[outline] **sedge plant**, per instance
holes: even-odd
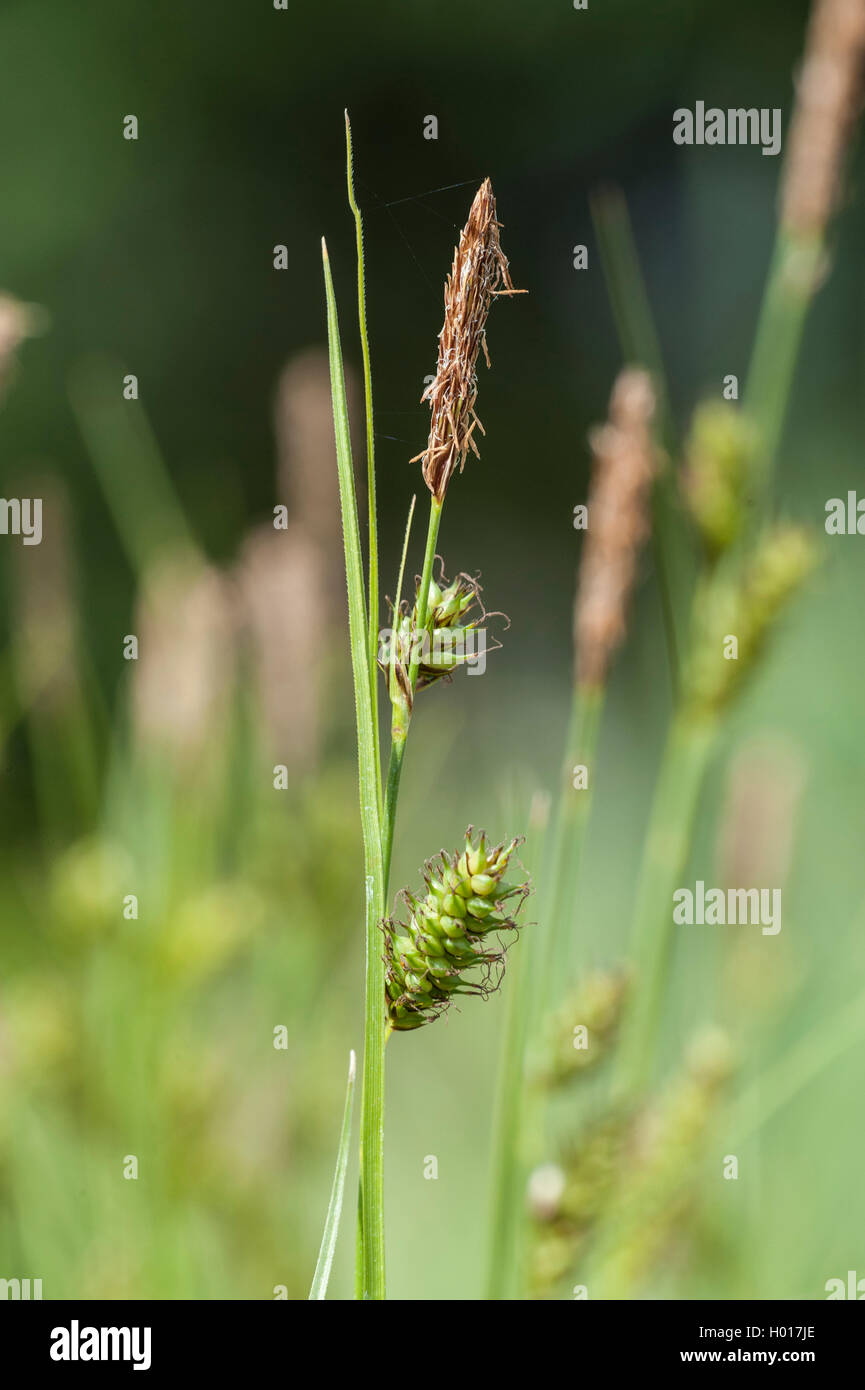
[[[379,633],[379,569],[372,383],[367,322],[362,218],[354,190],[350,123],[346,114],[348,197],[356,228],[358,317],[364,377],[368,526],[366,579],[364,572],[336,301],[326,245],[322,242],[333,409],[348,598],[349,630],[357,722],[360,805],[365,881],[365,1012],[361,1099],[360,1167],[355,1289],[359,1299],[384,1299],[386,1286],[383,1207],[385,1045],[392,1034],[415,1030],[438,1017],[458,995],[489,993],[502,977],[505,952],[500,933],[512,931],[529,883],[515,868],[517,839],[494,844],[469,829],[463,847],[426,865],[423,893],[404,893],[402,918],[386,913],[400,784],[417,695],[471,660],[473,638],[485,616],[476,581],[464,573],[449,581],[435,570],[442,513],[450,483],[478,447],[475,435],[484,432],[476,413],[478,357],[482,351],[488,364],[485,324],[495,297],[516,294],[500,242],[495,200],[489,179],[479,187],[457,246],[444,294],[445,316],[439,339],[437,372],[422,397],[432,408],[428,445],[417,457],[429,495],[429,513],[421,572],[411,598],[402,599],[415,499],[411,499],[390,630]],[[345,1127],[313,1297],[324,1297],[344,1180]],[[378,668],[383,672],[391,710],[390,743],[386,776],[382,777]]]

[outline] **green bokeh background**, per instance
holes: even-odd
[[[0,1035],[0,1277],[42,1277],[45,1297],[271,1298],[274,1285],[305,1297],[327,1201],[348,1050],[362,1041],[361,861],[353,758],[350,677],[342,627],[323,636],[322,741],[316,762],[277,794],[258,754],[256,698],[241,681],[230,725],[183,773],[129,739],[129,668],[120,655],[142,577],[126,553],[68,392],[97,354],[103,384],[135,371],[145,412],[189,527],[208,558],[226,568],[275,503],[272,398],[283,364],[325,338],[319,238],[326,234],[341,308],[345,355],[355,367],[353,226],[345,202],[343,108],[352,112],[358,192],[365,216],[383,553],[388,593],[428,417],[417,398],[434,365],[443,280],[475,183],[492,176],[514,279],[530,295],[493,308],[489,334],[493,371],[481,370],[482,455],[451,488],[440,545],[451,569],[481,570],[487,599],[513,621],[483,680],[464,679],[425,697],[409,751],[392,881],[399,886],[471,821],[498,835],[526,830],[531,795],[555,782],[568,699],[571,610],[578,543],[570,515],[587,488],[587,427],[602,418],[620,357],[589,214],[588,193],[609,181],[622,186],[630,206],[679,422],[732,371],[744,380],[771,243],[780,162],[752,148],[678,149],[671,140],[672,110],[698,101],[790,108],[807,7],[797,0],[592,1],[586,13],[561,0],[410,0],[274,10],[269,1],[6,3],[1,8],[0,288],[44,310],[44,332],[23,346],[0,413],[2,495],[30,496],[33,478],[57,480],[68,502],[82,696],[60,712],[22,704],[16,672],[17,540],[2,539],[3,714]],[[794,754],[804,774],[781,938],[764,938],[766,978],[784,950],[777,995],[758,1000],[740,1038],[743,1087],[856,997],[865,968],[862,562],[857,538],[823,539],[823,565],[727,728],[706,792],[690,878],[712,880],[729,758],[768,733]],[[655,1297],[822,1297],[825,1280],[865,1266],[860,1164],[865,1047],[855,1045],[777,1109],[745,1152],[738,1184],[707,1180],[700,1259],[664,1268],[643,1292]],[[505,1008],[499,999],[389,1045],[387,1168],[389,1283],[393,1296],[475,1298],[482,1294],[493,1090]],[[618,660],[602,736],[578,950],[586,964],[614,961],[625,951],[640,845],[669,702],[658,596],[648,556],[626,650]],[[854,154],[829,277],[810,318],[777,480],[778,509],[821,530],[826,499],[860,486],[863,433],[863,166]],[[704,933],[680,944],[658,1067],[672,1066],[697,1024],[722,1012],[723,942]],[[134,443],[124,423],[107,443],[121,479],[137,471]],[[331,1291],[350,1295],[352,1239],[345,1229]],[[143,903],[139,922],[123,922],[118,903],[130,891]],[[589,245],[589,271],[572,269],[574,244]],[[122,1181],[123,1157],[139,1156],[139,1181]],[[139,116],[138,142],[121,138],[126,113]],[[273,270],[274,244],[288,246],[289,270]],[[423,1180],[425,1156],[438,1157],[439,1180]],[[438,140],[422,138],[428,113],[439,120]],[[271,1046],[276,1025],[288,1027],[287,1050]]]

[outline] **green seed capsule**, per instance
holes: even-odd
[[[464,937],[456,940],[449,940],[446,944],[446,951],[455,957],[463,960],[474,959],[476,954],[472,945]]]
[[[409,1031],[421,1027],[427,1020],[423,1014],[417,1013],[409,1013],[404,1007],[398,1011],[398,1017],[395,1023],[392,1019],[392,1026],[399,1031]]]
[[[445,943],[430,931],[418,936],[418,948],[425,956],[440,957],[444,954]]]
[[[475,894],[482,897],[488,897],[496,887],[497,883],[496,879],[488,874],[484,873],[474,873],[471,878],[471,885]]]
[[[509,883],[501,879],[498,885],[496,896],[497,901],[501,901],[523,891],[524,885],[515,884]]]
[[[483,920],[495,911],[494,903],[487,898],[472,896],[466,901],[466,908],[469,915],[474,918]]]
[[[471,924],[471,932],[481,938],[488,932],[494,930],[497,926],[501,927],[505,922],[497,922],[491,917],[485,920],[473,919],[467,919]]]
[[[462,937],[464,929],[460,921],[443,914],[439,919],[439,925],[442,932],[449,938]]]
[[[448,994],[450,994],[458,990],[460,986],[460,975],[455,971],[437,981],[438,988]]]

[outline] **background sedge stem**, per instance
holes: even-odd
[[[521,1141],[526,1100],[524,1077],[524,1064],[528,1039],[532,978],[529,959],[538,949],[536,942],[533,950],[516,952],[509,969],[509,984],[503,1046],[499,1071],[492,1142],[493,1165],[491,1210],[487,1281],[487,1299],[504,1300],[518,1296],[522,1259],[522,1235],[524,1224],[524,1183],[525,1169]]]
[[[553,1004],[553,982],[556,970],[569,972],[574,955],[573,924],[584,835],[589,815],[595,775],[594,763],[605,693],[603,686],[581,684],[574,687],[559,794],[544,882],[551,885],[544,911],[548,927],[545,962],[539,986],[538,1017]],[[578,764],[587,767],[588,783],[584,789],[576,789],[573,784],[574,770]]]
[[[673,894],[686,867],[701,787],[714,741],[717,722],[713,716],[696,719],[680,712],[671,724],[651,811],[637,886],[631,952],[635,973],[633,997],[624,1021],[617,1062],[617,1088],[620,1095],[631,1098],[645,1087],[655,1054],[659,1021],[673,936]]]
[[[753,510],[752,525],[757,526],[766,514],[774,466],[781,440],[786,411],[808,310],[819,282],[819,271],[824,252],[822,237],[804,238],[782,230],[778,234],[760,313],[745,395],[745,409],[756,425],[758,438],[752,465]]]
[[[591,196],[590,208],[601,257],[602,266],[622,352],[627,364],[642,366],[649,372],[656,395],[661,440],[669,460],[676,456],[676,438],[661,348],[642,271],[625,197],[619,188],[611,187]],[[675,473],[670,461],[665,461],[655,482],[652,501],[652,546],[663,614],[673,695],[678,695],[679,678],[687,631],[688,599],[694,585],[696,565],[678,495]]]
[[[556,968],[569,969],[575,948],[569,929],[573,925],[583,841],[590,808],[590,789],[594,776],[594,758],[605,693],[601,686],[575,685],[561,774],[560,795],[548,842],[541,847],[545,870],[540,881],[549,886],[542,898],[539,914],[543,931],[536,932],[529,950],[520,953],[516,970],[512,970],[498,1085],[498,1096],[493,1134],[494,1152],[493,1198],[488,1275],[488,1298],[498,1300],[519,1297],[525,1220],[524,1195],[529,1149],[539,1145],[543,1132],[543,1113],[527,1082],[529,1047],[553,1001]],[[579,762],[589,767],[589,786],[583,790],[573,788],[573,767]]]

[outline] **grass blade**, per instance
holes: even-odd
[[[321,1245],[308,1300],[325,1300],[335,1250],[343,1202],[346,1173],[348,1163],[356,1067],[356,1057],[353,1049],[350,1053],[348,1076],[343,1117],[333,1181]]]
[[[352,139],[349,116],[345,111],[347,184],[349,204],[354,217],[356,232],[358,321],[363,368],[365,413],[368,504],[368,654],[379,801],[381,805],[381,769],[379,747],[377,650],[379,637],[379,575],[374,421],[370,355],[366,310],[365,269],[362,216],[354,190]]]
[[[130,565],[138,577],[147,570],[160,551],[184,549],[197,555],[199,547],[191,531],[144,407],[136,400],[123,400],[117,388],[124,369],[108,359],[92,358],[77,367],[69,382],[69,399],[98,480]]]

